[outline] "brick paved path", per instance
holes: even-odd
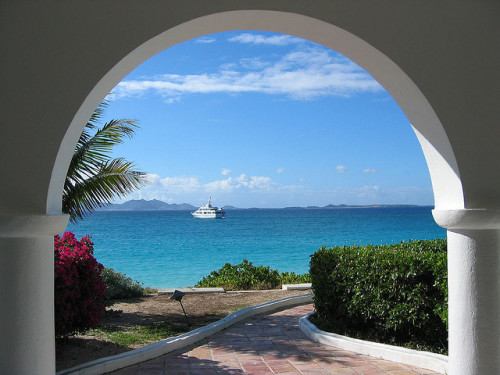
[[[269,374],[294,375],[298,374],[309,375],[336,374],[391,375],[437,374],[435,372],[354,353],[337,348],[315,343],[309,340],[298,328],[298,319],[313,310],[313,306],[309,304],[288,309],[268,315],[259,315],[239,323],[202,341],[195,347],[186,348],[182,353],[170,354],[111,373],[115,375],[196,375]]]

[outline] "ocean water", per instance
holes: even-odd
[[[286,271],[300,273],[308,272],[310,256],[323,245],[327,247],[356,244],[392,244],[411,240],[445,238],[446,232],[435,223],[431,214],[431,207],[386,207],[382,208],[316,209],[286,209],[230,210],[226,212],[227,219],[218,220],[194,219],[189,211],[179,211],[95,212],[79,223],[69,225],[68,230],[73,231],[79,238],[87,234],[91,235],[95,245],[94,253],[98,261],[148,286],[160,288],[174,288],[192,286],[203,277],[227,263],[235,264],[247,259],[257,265],[269,266],[282,272]]]

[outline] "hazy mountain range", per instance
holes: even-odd
[[[147,201],[143,199],[139,200],[132,200],[119,204],[111,204],[98,210],[105,211],[155,211],[188,210],[195,210],[199,208],[187,203],[177,204],[171,204],[155,199]],[[333,205],[331,204],[326,206],[288,207],[282,209],[326,209],[359,208],[382,207],[416,207],[416,205],[387,205],[383,204],[377,205],[347,205],[343,204],[339,205]],[[233,206],[228,205],[223,207],[226,210],[241,209]],[[259,209],[257,208],[249,208],[252,209]]]

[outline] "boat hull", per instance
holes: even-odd
[[[192,212],[193,217],[203,219],[224,219],[225,217],[224,213],[200,213]]]

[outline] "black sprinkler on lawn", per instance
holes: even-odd
[[[188,326],[189,327],[191,327],[191,325],[188,318],[185,310],[182,303],[182,299],[185,294],[184,292],[177,290],[175,290],[170,298],[171,300],[175,300],[179,302],[181,306],[185,316]]]

